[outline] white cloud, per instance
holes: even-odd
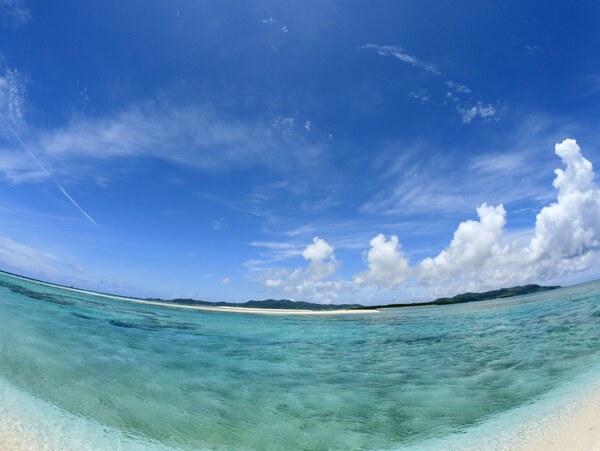
[[[97,118],[78,117],[61,127],[50,130],[38,130],[24,123],[18,129],[26,144],[39,158],[53,175],[65,179],[90,181],[90,177],[104,180],[114,174],[115,160],[150,157],[188,167],[213,171],[228,171],[250,166],[265,166],[283,171],[307,167],[318,158],[320,151],[319,146],[308,141],[306,133],[302,133],[295,127],[293,118],[287,117],[261,122],[244,121],[231,118],[207,108],[148,103],[144,105],[134,105],[113,115]],[[27,156],[12,152],[14,148],[0,148],[0,157],[7,155],[13,160],[7,168],[0,167],[0,171],[6,180],[16,183],[32,182],[39,179],[38,169],[30,163]],[[0,100],[5,111],[9,110],[15,114],[20,114],[19,97],[11,95],[15,90],[12,77],[0,78]]]
[[[459,84],[452,81],[447,81],[445,85],[456,93],[461,94],[467,94],[471,93],[471,89],[465,85]]]
[[[577,268],[588,259],[590,254],[600,250],[600,191],[594,181],[595,176],[592,164],[584,158],[575,140],[568,139],[555,146],[555,152],[563,161],[565,169],[557,169],[553,185],[558,191],[557,201],[543,208],[537,216],[534,236],[529,247],[532,258],[537,262],[549,261],[560,266],[569,261]]]
[[[431,96],[428,90],[424,88],[415,91],[411,91],[408,95],[410,97],[418,100],[423,104],[427,103],[431,101]]]
[[[484,204],[478,211],[480,222],[466,221],[460,225],[450,246],[434,258],[425,259],[421,264],[421,280],[431,283],[446,281],[457,287],[497,287],[501,285],[552,280],[589,269],[598,261],[600,246],[600,191],[594,181],[595,176],[592,165],[582,154],[575,140],[567,139],[555,146],[555,152],[561,158],[566,169],[557,169],[553,185],[558,190],[557,201],[545,207],[538,213],[531,240],[527,243],[507,243],[503,236],[503,229],[505,222],[505,212],[502,206],[490,207]]]
[[[262,23],[268,25],[272,25],[278,22],[278,20],[273,17],[270,12],[269,12],[266,18],[261,20]]]
[[[424,70],[438,75],[440,72],[434,64],[421,60],[414,56],[409,54],[401,47],[393,45],[385,45],[367,44],[362,46],[362,49],[373,49],[381,56],[390,56],[396,58],[405,63],[424,69]]]
[[[290,129],[294,127],[295,123],[295,118],[293,117],[286,117],[280,116],[282,117],[276,117],[272,122],[272,128],[275,129]]]
[[[6,181],[12,184],[17,184],[31,182],[40,182],[48,179],[48,175],[30,158],[26,158],[21,149],[6,149],[0,153],[0,172]]]
[[[304,250],[302,255],[305,260],[309,261],[309,265],[306,271],[309,278],[316,281],[325,279],[335,273],[337,266],[337,262],[334,253],[334,248],[321,238],[315,237],[312,244],[308,245]]]
[[[469,123],[478,116],[484,119],[490,118],[497,115],[497,110],[493,105],[489,104],[485,104],[485,106],[482,102],[478,102],[473,105],[469,106],[457,106],[457,111],[460,115],[462,119],[462,122],[467,124]]]
[[[283,284],[283,280],[281,279],[269,279],[265,280],[265,286],[273,288],[274,287],[278,287],[282,285]]]
[[[388,241],[383,234],[379,234],[370,241],[371,248],[367,253],[366,259],[368,266],[368,270],[355,276],[354,280],[356,284],[372,283],[386,285],[398,285],[405,281],[411,274],[411,270],[408,261],[402,253],[397,235],[392,235]]]
[[[566,169],[557,169],[553,185],[558,190],[557,201],[545,207],[538,213],[534,230],[520,230],[518,234],[505,235],[506,212],[502,204],[494,207],[484,203],[477,210],[479,220],[468,220],[460,223],[450,244],[435,257],[425,258],[414,270],[413,275],[423,288],[429,286],[435,292],[439,293],[442,286],[446,295],[459,291],[488,289],[524,283],[538,283],[546,281],[559,281],[579,272],[591,270],[600,259],[600,191],[594,181],[595,177],[592,164],[582,156],[579,146],[573,139],[567,139],[555,146],[556,154],[561,158]],[[396,286],[405,281],[411,270],[398,251],[399,243],[395,240],[386,241],[382,234],[372,241],[368,260],[369,269],[355,277],[355,282],[362,283],[379,275],[378,281],[381,285]],[[378,270],[374,262],[376,256],[387,263],[388,271]]]
[[[231,281],[229,277],[224,277],[221,281],[221,283],[222,285],[226,285],[230,283],[230,281]]]
[[[226,225],[225,219],[223,217],[219,217],[218,219],[214,221],[212,226],[214,230],[219,230],[223,229]]]
[[[23,121],[21,109],[23,98],[23,87],[18,72],[8,68],[0,79],[0,116],[5,126],[16,140],[20,152],[15,152],[13,148],[7,152],[4,164],[0,164],[0,169],[7,171],[5,177],[8,181],[36,180],[40,178],[50,179],[70,203],[74,206],[92,223],[97,226],[96,222],[75,200],[50,172],[37,156],[25,143],[16,129]],[[35,168],[31,171],[25,170]]]
[[[50,129],[40,129],[27,123],[23,116],[24,84],[18,71],[9,68],[0,73],[0,111],[10,125],[24,142],[23,146],[39,160],[37,164],[19,148],[17,140],[0,148],[0,175],[13,184],[40,181],[45,178],[41,166],[60,180],[83,181],[96,180],[103,183],[114,173],[116,159],[155,158],[187,167],[215,171],[228,171],[250,166],[263,166],[283,171],[311,166],[320,156],[320,147],[303,127],[296,126],[295,117],[285,116],[261,119],[240,119],[208,106],[177,105],[166,101],[144,102],[131,105],[109,115],[95,117],[75,116],[62,126]],[[138,166],[128,165],[129,170]]]
[[[3,267],[16,272],[30,274],[38,276],[48,276],[52,277],[60,274],[65,269],[63,261],[56,255],[52,253],[34,248],[5,236],[0,236],[0,261]]]
[[[283,261],[302,255],[301,245],[297,243],[266,241],[253,241],[249,243],[250,246],[260,248],[259,255],[260,259],[255,258],[247,261],[243,265],[255,271],[263,271],[265,268],[274,263],[280,263]]]
[[[264,286],[271,289],[281,290],[284,295],[297,299],[305,299],[313,302],[328,303],[335,302],[340,293],[339,291],[342,286],[349,286],[351,283],[326,279],[334,275],[338,265],[334,252],[334,247],[319,237],[314,237],[313,242],[305,247],[301,254],[308,263],[307,268],[297,268],[292,271],[285,269],[264,270],[263,280]]]
[[[484,120],[489,120],[492,118],[498,119],[498,109],[491,104],[476,100],[478,96],[470,96],[465,100],[465,96],[472,94],[472,90],[465,85],[451,81],[447,81],[443,84],[447,87],[446,98],[460,116],[463,123],[467,124],[472,122],[475,118],[479,117]],[[414,56],[407,53],[402,47],[391,45],[385,45],[367,44],[360,47],[363,49],[373,49],[381,56],[389,56],[394,57],[404,62],[438,75],[441,73],[434,64],[421,60]],[[431,102],[432,96],[426,88],[409,92],[409,97],[417,99],[422,103],[426,103]]]
[[[526,48],[527,52],[532,55],[537,55],[541,53],[542,53],[542,48],[537,45],[527,45]]]
[[[556,157],[547,149],[573,129],[580,131],[575,123],[565,124],[551,118],[540,116],[529,116],[511,134],[498,141],[487,142],[485,153],[479,146],[467,144],[438,149],[432,141],[400,142],[390,146],[387,152],[380,152],[379,159],[374,162],[372,169],[379,171],[381,187],[360,207],[360,211],[377,217],[381,215],[404,218],[408,215],[435,215],[444,219],[459,214],[461,218],[472,213],[475,207],[485,202],[496,205],[502,203],[509,211],[516,202],[539,211],[542,203],[547,203],[555,197],[552,187],[548,182],[548,176],[556,166]],[[440,221],[430,224],[429,229],[438,225]],[[473,155],[465,161],[464,155]]]
[[[0,0],[0,19],[5,26],[14,27],[23,25],[29,21],[31,17],[31,14],[29,8],[27,8],[22,0]]]
[[[337,265],[333,247],[321,238],[315,237],[312,243],[305,247],[302,255],[309,263],[307,269],[297,268],[293,271],[282,269],[274,270],[263,279],[266,287],[279,290],[291,297],[326,303],[350,299],[362,299],[371,302],[369,294],[384,295],[393,301],[398,299],[398,293],[410,293],[420,299],[466,291],[478,291],[526,283],[559,283],[576,280],[576,274],[589,274],[600,261],[600,190],[596,184],[592,164],[582,156],[579,146],[574,140],[568,139],[554,146],[565,167],[555,171],[554,187],[558,190],[557,200],[541,209],[533,229],[520,229],[505,233],[507,214],[502,203],[495,206],[484,203],[477,209],[478,219],[462,221],[456,229],[450,244],[435,256],[426,258],[414,266],[410,266],[408,259],[404,254],[397,236],[376,235],[370,242],[370,247],[365,255],[366,270],[355,275],[353,280],[326,280],[333,275]],[[499,165],[509,172],[514,169],[514,164],[500,161]],[[271,247],[282,247],[281,243],[270,243]],[[496,163],[485,162],[485,167]]]
[[[467,220],[459,225],[449,246],[434,258],[425,258],[420,265],[420,278],[426,281],[442,279],[457,274],[465,275],[474,271],[480,271],[487,264],[490,259],[502,251],[500,241],[506,221],[506,212],[502,204],[496,207],[484,203],[476,210],[480,221]]]
[[[0,111],[5,118],[14,122],[19,122],[22,118],[22,114],[24,91],[24,86],[22,80],[22,78],[17,70],[8,68],[0,77]]]
[[[451,102],[450,105],[453,105],[455,110],[460,116],[463,123],[467,124],[472,122],[475,118],[479,117],[485,120],[489,120],[493,117],[498,121],[498,109],[490,103],[485,103],[477,99],[478,96],[472,94],[472,90],[467,86],[448,80],[445,84],[448,89],[446,93],[446,100]]]
[[[498,173],[507,173],[513,175],[519,172],[519,169],[526,167],[528,156],[523,150],[519,152],[505,152],[497,154],[481,154],[472,159],[469,169],[474,172],[482,172],[486,174],[486,177]]]
[[[290,249],[296,246],[292,244],[287,242],[261,241],[253,241],[248,244],[254,247],[263,247],[263,248],[279,250],[284,249]]]

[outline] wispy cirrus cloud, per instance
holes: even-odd
[[[202,169],[226,170],[244,165],[264,164],[283,165],[300,164],[318,153],[318,149],[304,138],[293,120],[278,118],[266,123],[259,121],[245,121],[228,117],[209,108],[187,106],[146,104],[133,106],[112,116],[97,118],[76,118],[64,127],[41,133],[38,144],[48,157],[56,159],[73,158],[99,160],[148,156]]]
[[[227,113],[212,105],[184,104],[160,100],[139,101],[114,112],[95,116],[75,115],[62,125],[54,128],[41,128],[31,125],[23,115],[25,88],[21,74],[16,69],[6,68],[0,75],[0,110],[6,122],[0,124],[16,139],[0,141],[0,177],[13,184],[37,182],[50,178],[50,173],[65,179],[101,179],[106,182],[102,164],[111,165],[105,172],[113,172],[115,160],[152,158],[195,169],[224,172],[241,168],[266,167],[283,171],[301,169],[311,165],[319,156],[321,150],[318,137],[314,134],[310,123],[298,123],[293,115],[276,115],[272,117],[244,118]],[[18,2],[4,2],[4,6],[21,4]]]
[[[579,124],[561,122],[556,119],[543,116],[531,116],[514,129],[510,139],[495,140],[489,137],[486,151],[473,152],[471,147],[441,148],[433,143],[425,142],[401,146],[392,146],[387,153],[387,158],[380,157],[375,168],[386,177],[381,179],[382,184],[360,208],[361,212],[377,215],[400,216],[415,214],[428,214],[445,215],[459,212],[466,213],[485,202],[493,204],[501,202],[508,208],[515,203],[523,202],[537,204],[550,199],[553,194],[546,181],[555,163],[547,150],[548,146],[568,133],[581,130]],[[539,169],[532,172],[530,161],[536,161]],[[462,161],[464,154],[474,155]]]
[[[37,277],[42,277],[53,278],[62,277],[67,273],[74,275],[82,274],[83,270],[80,266],[71,264],[64,260],[64,258],[52,252],[28,245],[4,235],[0,237],[0,265],[2,269],[14,272],[31,274]]]
[[[244,263],[244,266],[249,269],[256,271],[261,271],[273,264],[277,264],[295,257],[302,255],[302,243],[298,241],[286,242],[278,241],[253,241],[249,243],[249,245],[259,250],[257,257],[249,260]]]
[[[184,167],[210,171],[225,172],[242,168],[267,167],[283,171],[308,167],[319,157],[320,147],[317,140],[310,139],[305,128],[289,118],[276,118],[269,120],[244,120],[233,118],[208,107],[159,104],[149,102],[130,106],[114,114],[98,117],[76,116],[61,127],[50,129],[36,129],[22,120],[13,126],[26,144],[49,171],[63,179],[80,180],[101,179],[104,184],[114,171],[114,161],[148,158],[163,160]],[[0,176],[14,184],[42,181],[46,176],[43,171],[18,149],[18,142],[7,142],[0,146]],[[6,107],[19,112],[19,101],[8,96],[0,96]],[[7,83],[4,91],[10,93],[12,84]]]
[[[399,46],[393,45],[378,45],[370,43],[362,46],[361,49],[371,49],[377,52],[380,56],[391,57],[395,58],[403,62],[422,69],[433,74],[441,74],[437,67],[437,66],[429,62],[420,59],[413,55],[409,54],[406,50]]]
[[[495,105],[483,101],[466,85],[449,80],[443,83],[439,83],[439,87],[445,89],[445,94],[444,103],[451,105],[453,110],[458,114],[464,124],[468,124],[478,117],[485,121],[494,120],[498,120],[500,116],[500,109]],[[393,57],[403,62],[422,69],[430,73],[437,75],[441,75],[442,73],[435,64],[428,62],[408,53],[402,47],[394,45],[378,45],[370,43],[362,46],[361,49],[370,49],[376,51],[378,55],[385,57]],[[423,88],[409,92],[408,96],[417,100],[422,104],[434,102],[435,95],[428,89]]]
[[[22,139],[20,134],[16,130],[17,126],[23,124],[23,119],[21,109],[23,98],[23,87],[18,72],[14,70],[8,69],[4,75],[0,78],[0,118],[5,126],[16,140],[16,145],[23,153],[18,153],[12,152],[7,160],[9,163],[9,177],[14,176],[15,172],[12,166],[16,161],[15,157],[19,157],[25,155],[29,161],[36,168],[35,174],[52,181],[52,182],[69,202],[87,219],[96,226],[99,226],[96,222],[67,191],[50,172],[46,166],[41,162],[36,153],[27,146]],[[21,172],[25,167],[21,161],[20,168]],[[33,179],[38,178],[34,175]]]
[[[26,24],[31,18],[31,13],[23,0],[0,0],[0,21],[5,26],[12,27],[16,27]]]

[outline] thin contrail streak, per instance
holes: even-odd
[[[10,124],[2,112],[0,112],[0,116],[8,128],[16,138],[22,147],[43,171],[54,183],[61,192],[83,215],[91,222],[96,226],[99,227],[96,221],[73,199],[63,187],[51,174],[41,162],[38,158],[25,144],[19,135],[16,131]]]
[[[68,193],[57,181],[53,179],[54,182],[59,189],[64,195],[82,214],[90,221],[95,225],[99,227],[95,220],[87,213],[80,206]]]

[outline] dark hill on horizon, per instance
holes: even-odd
[[[540,292],[561,288],[561,286],[542,286],[535,284],[511,287],[479,293],[474,293],[468,292],[460,294],[450,298],[446,297],[439,298],[433,301],[428,302],[401,304],[392,304],[361,307],[364,309],[373,309],[396,308],[409,307],[443,305],[466,303],[505,298]]]
[[[414,303],[400,303],[371,306],[364,306],[360,304],[319,304],[308,302],[283,299],[252,300],[242,303],[220,302],[214,302],[191,299],[177,299],[165,300],[158,298],[149,298],[146,300],[185,305],[193,305],[219,307],[235,307],[277,309],[306,310],[329,310],[362,309],[368,310],[375,309],[445,305],[474,302],[510,297],[557,289],[561,286],[542,286],[535,284],[528,285],[505,288],[479,293],[473,293],[469,292],[460,294],[449,298],[447,297],[439,298],[433,301]]]
[[[319,304],[308,302],[283,299],[252,300],[240,303],[228,302],[215,302],[205,301],[188,298],[179,298],[168,300],[157,298],[132,298],[143,300],[184,305],[192,305],[218,307],[238,307],[274,309],[309,310],[321,311],[326,310],[361,309],[377,309],[445,305],[482,301],[516,296],[558,289],[562,286],[542,286],[535,284],[511,287],[479,293],[463,293],[450,298],[446,297],[427,302],[411,303],[400,303],[370,306],[364,306],[360,304]],[[111,296],[122,297],[122,295],[92,291],[53,283],[9,272],[1,269],[0,273],[15,277],[51,285],[61,288],[68,289],[82,290],[86,292]]]
[[[177,299],[165,300],[157,298],[150,298],[146,300],[185,305],[193,305],[217,307],[234,307],[253,308],[276,309],[307,310],[337,310],[363,308],[365,307],[359,304],[319,304],[301,301],[294,301],[286,299],[282,299],[252,300],[241,303],[223,302],[214,302],[191,299]]]

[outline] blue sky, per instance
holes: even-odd
[[[597,2],[467,1],[276,2],[254,1],[114,1],[58,2],[0,0],[0,266],[9,271],[93,289],[143,296],[191,296],[208,300],[240,301],[270,297],[326,302],[398,302],[527,282],[572,283],[598,277],[597,254],[600,242],[598,193],[590,163],[599,164],[600,75],[599,8]],[[564,168],[566,183],[555,182],[557,168]],[[556,149],[567,137],[578,141]]]

